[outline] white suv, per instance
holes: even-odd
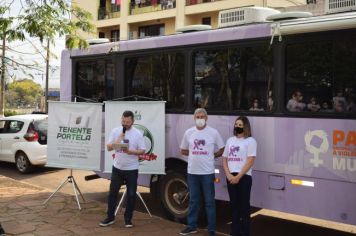
[[[6,117],[0,119],[0,161],[12,162],[16,164],[17,169],[22,173],[27,173],[31,171],[34,165],[45,165],[47,160],[47,139],[48,119],[48,115],[42,114],[32,114],[28,115],[19,115]]]

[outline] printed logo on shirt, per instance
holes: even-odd
[[[203,148],[201,147],[205,146],[205,141],[204,139],[198,140],[200,139],[196,139],[195,138],[194,143],[193,149],[196,150],[203,150]]]
[[[239,162],[243,161],[243,158],[241,157],[237,157],[237,154],[240,149],[240,146],[231,146],[229,149],[228,161]]]
[[[229,156],[230,156],[236,157],[237,155],[238,150],[239,152],[240,147],[238,146],[231,146],[229,150]]]
[[[205,146],[206,142],[204,139],[196,139],[195,138],[194,143],[192,154],[195,155],[206,155],[209,153],[206,151],[202,151],[204,146]]]

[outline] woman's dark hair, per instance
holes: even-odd
[[[236,119],[234,124],[235,124],[237,120],[241,120],[243,124],[243,126],[244,134],[245,138],[253,136],[252,135],[252,133],[250,123],[247,117],[243,116],[241,116]]]

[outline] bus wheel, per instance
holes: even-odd
[[[188,186],[187,182],[186,175],[180,172],[167,171],[167,173],[160,182],[160,190],[161,202],[169,218],[175,221],[180,222],[185,222],[188,214],[189,200],[189,195]]]

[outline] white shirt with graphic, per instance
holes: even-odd
[[[125,153],[121,150],[116,150],[115,153],[115,157],[113,163],[114,167],[121,170],[135,170],[139,168],[139,164],[138,155],[129,155]],[[129,130],[126,130],[125,135],[125,139],[128,140],[130,150],[145,150],[145,143],[143,135],[143,133],[141,132],[136,128],[132,126]],[[107,144],[109,144],[114,143],[118,138],[122,132],[123,126],[115,128],[111,131]]]
[[[195,127],[188,129],[184,134],[180,148],[183,149],[189,150],[188,163],[188,173],[191,174],[203,175],[204,174],[211,174],[215,173],[214,158],[214,153],[225,146],[222,138],[218,131],[210,126],[206,126],[203,130],[199,130]]]
[[[236,172],[240,172],[245,164],[247,160],[248,159],[246,158],[251,156],[256,157],[256,155],[257,143],[255,139],[251,137],[245,138],[238,138],[234,136],[232,137],[231,137],[227,140],[223,155],[224,158],[227,158],[228,167],[231,173]],[[252,169],[250,168],[251,169],[245,174],[250,175],[252,174]]]

